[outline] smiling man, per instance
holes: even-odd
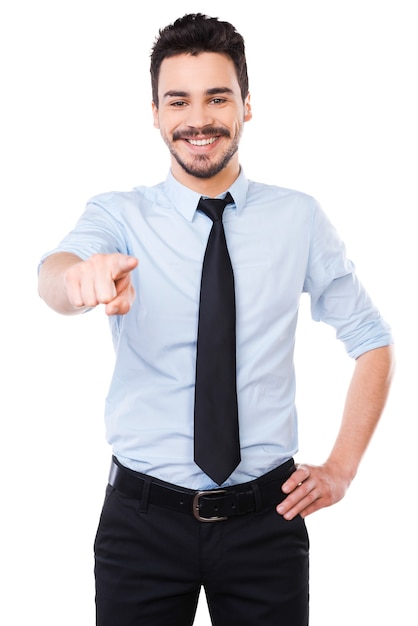
[[[95,544],[97,626],[188,626],[193,623],[200,590],[203,585],[214,626],[307,626],[309,607],[309,541],[304,518],[341,500],[353,479],[385,405],[392,374],[391,331],[357,277],[340,238],[315,200],[304,193],[248,180],[237,156],[240,139],[251,112],[244,42],[231,24],[198,13],[184,16],[160,31],[150,55],[154,122],[170,152],[171,168],[164,182],[154,186],[139,186],[128,192],[111,192],[92,197],[75,227],[54,250],[44,255],[39,272],[39,293],[48,305],[62,314],[77,314],[103,303],[109,316],[116,356],[105,412],[107,438],[112,449],[111,470]],[[299,302],[302,292],[310,294],[313,319],[332,325],[355,365],[335,443],[321,466],[293,463],[298,448],[293,355]]]

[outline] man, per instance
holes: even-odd
[[[390,330],[360,283],[337,234],[313,198],[301,193],[249,181],[240,166],[238,148],[244,124],[252,117],[243,39],[231,24],[199,14],[187,15],[161,30],[152,50],[151,69],[154,122],[171,153],[171,168],[164,183],[151,187],[138,187],[128,193],[108,193],[92,198],[74,230],[40,264],[39,295],[57,312],[74,315],[103,303],[111,325],[116,353],[115,369],[106,404],[107,439],[114,450],[109,483],[95,544],[97,625],[101,626],[192,625],[200,589],[203,584],[213,624],[302,626],[308,623],[308,539],[304,518],[321,508],[340,501],[352,481],[384,407],[390,385],[392,366]],[[298,446],[293,353],[298,304],[302,292],[310,293],[313,318],[332,325],[356,364],[338,435],[327,460],[320,466],[292,462]],[[217,345],[209,375],[200,362],[204,319],[228,281],[235,285],[235,319],[219,341],[214,328],[206,346]],[[230,279],[223,268],[219,288],[214,277],[207,293],[203,285],[205,250],[216,228],[219,249],[223,239],[222,220],[234,278]],[[214,378],[233,377],[237,395],[214,437],[210,431],[225,396],[233,400],[229,391],[209,400]],[[212,437],[222,450],[231,430],[240,448],[225,476],[215,466],[224,462],[219,451],[208,447]],[[210,415],[203,443],[199,443],[201,403],[218,407]],[[206,216],[204,199],[217,199],[223,210],[223,218]],[[207,315],[221,325],[229,313]],[[234,344],[234,357],[226,356],[226,344]],[[230,418],[238,407],[238,429]],[[207,386],[201,402],[200,377]]]

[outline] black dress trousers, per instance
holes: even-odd
[[[129,497],[108,486],[95,543],[95,559],[97,626],[189,626],[193,623],[201,587],[205,591],[213,626],[308,626],[308,563],[309,541],[304,521],[300,516],[289,522],[275,512],[274,505],[267,509],[217,522],[200,522],[191,515],[170,510]],[[277,484],[278,502],[281,498],[281,481]]]

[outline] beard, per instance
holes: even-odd
[[[174,133],[172,142],[165,140],[170,152],[182,169],[189,175],[202,179],[208,179],[216,175],[224,169],[232,158],[236,153],[238,149],[241,133],[232,140],[227,150],[214,162],[211,157],[204,155],[196,155],[191,161],[186,163],[180,156],[175,149],[175,141],[179,139],[183,140],[187,137],[192,138],[198,134],[190,132],[186,134]],[[207,129],[205,136],[210,137],[216,135],[226,136],[230,139],[230,134],[228,130],[224,129]]]

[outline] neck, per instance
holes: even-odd
[[[185,172],[174,159],[171,165],[171,171],[176,180],[185,186],[201,195],[214,198],[228,189],[238,177],[240,172],[240,167],[238,162],[229,165],[220,172],[211,178],[199,178]]]

